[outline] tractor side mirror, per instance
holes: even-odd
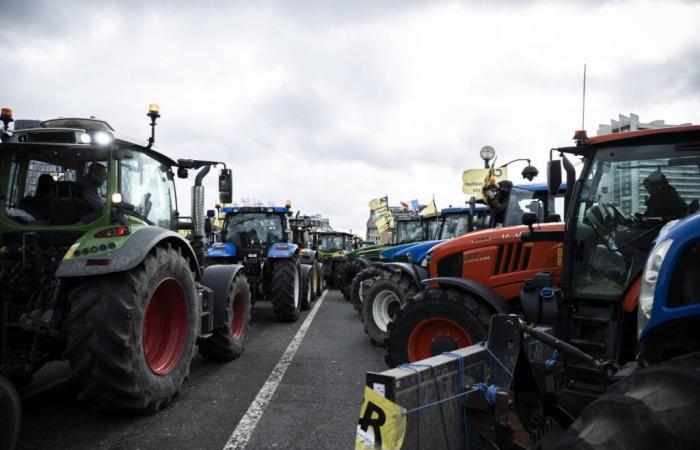
[[[535,213],[531,212],[527,212],[523,214],[522,219],[522,223],[530,228],[532,228],[533,225],[538,222],[538,215]]]
[[[188,178],[188,171],[187,169],[182,167],[178,167],[177,174],[178,178],[184,179]]]
[[[212,218],[216,217],[216,211],[212,209],[208,210],[207,211],[207,217]]]
[[[220,170],[219,181],[219,199],[222,204],[231,203],[233,195],[232,176],[232,170],[226,168]]]
[[[562,181],[562,169],[560,160],[550,160],[547,164],[547,182],[549,195],[556,195],[559,191]]]

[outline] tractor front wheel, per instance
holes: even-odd
[[[318,299],[323,293],[323,277],[321,273],[321,264],[315,259],[313,266],[314,275],[313,280],[313,285],[315,296]]]
[[[21,403],[16,390],[10,381],[0,374],[0,448],[3,449],[13,450],[16,446],[19,438],[21,426]]]
[[[300,293],[300,269],[298,260],[295,258],[291,258],[274,261],[271,285],[271,294],[274,314],[279,321],[292,322],[297,321],[301,310]]]
[[[384,269],[380,271],[379,275],[373,282],[371,286],[366,292],[362,302],[362,317],[366,333],[374,344],[383,345],[388,336],[388,326],[393,320],[401,306],[417,293],[418,289],[411,279],[402,273]]]
[[[365,294],[375,281],[378,280],[381,272],[378,267],[371,266],[363,270],[356,275],[352,282],[351,289],[351,303],[356,311],[362,316],[362,305]]]
[[[198,315],[194,278],[187,260],[175,248],[158,246],[152,250],[140,265],[126,272],[82,280],[69,294],[70,311],[65,323],[67,338],[66,355],[71,365],[71,377],[78,390],[79,399],[88,401],[97,406],[125,412],[140,412],[157,410],[168,403],[178,392],[188,373],[195,346]]]
[[[214,329],[211,336],[199,344],[199,351],[204,357],[216,360],[232,360],[240,356],[243,351],[250,330],[251,310],[251,296],[248,283],[244,274],[240,271],[231,283],[226,310],[226,314],[223,326]]]
[[[393,321],[388,324],[388,330],[386,363],[391,367],[406,363],[410,363],[468,346],[486,339],[490,318],[490,312],[470,295],[455,290],[438,288],[423,291],[408,301],[396,314]]]

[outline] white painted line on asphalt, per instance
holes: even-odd
[[[277,364],[240,421],[225,445],[224,450],[240,450],[245,449],[257,425],[274,394],[308,330],[328,291],[326,289],[323,294],[317,301],[283,354]]]

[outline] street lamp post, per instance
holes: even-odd
[[[495,150],[493,147],[489,146],[485,146],[481,148],[480,153],[481,158],[484,160],[484,168],[489,168],[489,161],[494,158],[495,154]]]
[[[515,159],[504,164],[498,167],[500,168],[504,168],[510,164],[514,162],[521,161],[527,161],[528,165],[524,168],[521,174],[523,178],[532,181],[539,173],[537,168],[531,165],[531,160],[527,158],[518,158],[520,159]]]

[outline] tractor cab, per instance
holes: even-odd
[[[351,234],[342,232],[320,232],[316,234],[317,238],[318,251],[325,256],[325,255],[340,256],[344,256],[349,252],[353,250],[353,237]]]
[[[208,252],[208,258],[232,257],[236,259],[257,258],[268,256],[278,250],[287,250],[291,235],[288,219],[289,210],[285,207],[242,207],[235,206],[222,208],[224,219],[221,237],[222,242],[211,247]]]
[[[637,322],[635,315],[640,286],[640,277],[655,239],[664,227],[697,211],[700,189],[700,126],[687,126],[598,136],[588,139],[583,133],[577,133],[577,146],[558,148],[569,177],[573,178],[573,169],[564,154],[582,157],[584,165],[568,206],[566,226],[563,290],[575,324],[570,330],[561,330],[572,344],[599,357],[619,362],[634,358],[634,346],[620,346],[622,336],[634,340]],[[552,160],[548,172],[550,186],[556,185],[561,178],[561,162]]]
[[[400,216],[395,219],[396,223],[395,228],[395,244],[403,244],[421,241],[429,239],[431,235],[431,232],[434,233],[438,225],[438,216],[434,216],[429,218],[422,218],[414,215],[404,217]]]

